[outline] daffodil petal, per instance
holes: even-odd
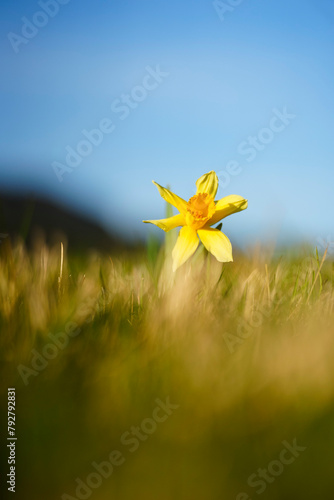
[[[173,263],[173,271],[174,271],[187,261],[196,250],[199,242],[196,232],[194,229],[188,226],[185,226],[181,228],[177,241],[175,245],[172,253]]]
[[[205,174],[199,178],[196,182],[197,192],[196,194],[202,193],[206,193],[210,195],[213,199],[215,198],[218,187],[218,178],[215,172],[213,171],[208,172],[210,173]]]
[[[186,211],[187,206],[187,202],[167,189],[161,186],[157,183],[154,181],[152,181],[155,186],[157,186],[158,189],[161,196],[164,200],[172,205],[178,209],[180,213],[185,213]]]
[[[182,214],[178,214],[176,215],[165,219],[157,220],[146,220],[142,222],[146,223],[150,223],[155,225],[162,229],[166,232],[170,231],[170,230],[179,226],[183,226],[185,223],[184,218]]]
[[[248,201],[242,197],[237,195],[230,195],[219,200],[216,204],[216,211],[214,215],[207,222],[206,226],[210,226],[218,222],[222,219],[232,214],[246,209],[248,205]]]
[[[216,257],[219,262],[228,262],[233,261],[232,252],[232,246],[230,241],[225,234],[220,231],[216,229],[210,228],[205,229],[201,229],[197,231],[198,235],[206,249]]]

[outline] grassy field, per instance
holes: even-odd
[[[170,251],[175,235],[169,234],[162,248],[152,237],[146,250],[120,255],[103,256],[96,254],[68,255],[65,247],[62,258],[60,245],[50,248],[40,245],[28,253],[22,244],[11,245],[8,238],[0,247],[0,296],[2,415],[5,411],[7,387],[16,387],[16,423],[17,443],[16,498],[40,500],[87,498],[98,500],[160,500],[333,499],[334,422],[334,264],[330,257],[306,248],[277,250],[255,247],[244,253],[234,251],[234,262],[222,265],[202,249],[174,275],[171,271]],[[3,470],[7,471],[7,455],[2,453]]]

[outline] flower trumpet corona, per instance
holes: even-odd
[[[230,195],[215,202],[215,198],[218,187],[218,179],[215,172],[211,171],[198,179],[196,183],[197,191],[195,195],[190,198],[188,202],[153,181],[157,187],[162,198],[167,202],[176,207],[179,212],[178,214],[168,218],[159,220],[147,220],[142,222],[153,224],[167,232],[172,229],[181,226],[180,232],[176,243],[172,253],[174,271],[189,259],[197,249],[200,239],[207,250],[214,255],[219,262],[229,262],[233,260],[232,253],[232,247],[230,242],[226,235],[222,233],[219,229],[210,227],[224,218],[232,214],[247,208],[247,200],[240,196],[236,195]]]

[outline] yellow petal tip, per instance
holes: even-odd
[[[183,264],[179,264],[178,262],[173,261],[173,264],[172,269],[173,273],[177,271],[181,266]]]

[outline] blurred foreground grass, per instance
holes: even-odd
[[[168,255],[171,242],[167,241],[167,252],[151,239],[146,252],[108,257],[95,254],[64,256],[61,271],[59,246],[48,248],[42,245],[28,253],[23,245],[4,242],[0,248],[0,299],[2,410],[4,415],[7,387],[16,387],[17,443],[17,498],[40,500],[70,498],[160,500],[209,500],[266,498],[273,500],[333,498],[332,465],[334,461],[334,265],[328,257],[321,267],[322,256],[302,249],[291,249],[274,258],[269,249],[256,248],[245,254],[236,254],[234,263],[222,265],[201,251],[173,276]],[[105,479],[92,464],[108,461],[112,450],[119,450],[122,460]],[[166,419],[151,420],[159,400],[165,402],[175,405]],[[295,439],[303,451],[286,453],[288,463],[277,462],[287,442],[292,446]],[[266,469],[266,476],[259,479],[259,469]],[[2,455],[3,469],[7,471],[6,457]]]

